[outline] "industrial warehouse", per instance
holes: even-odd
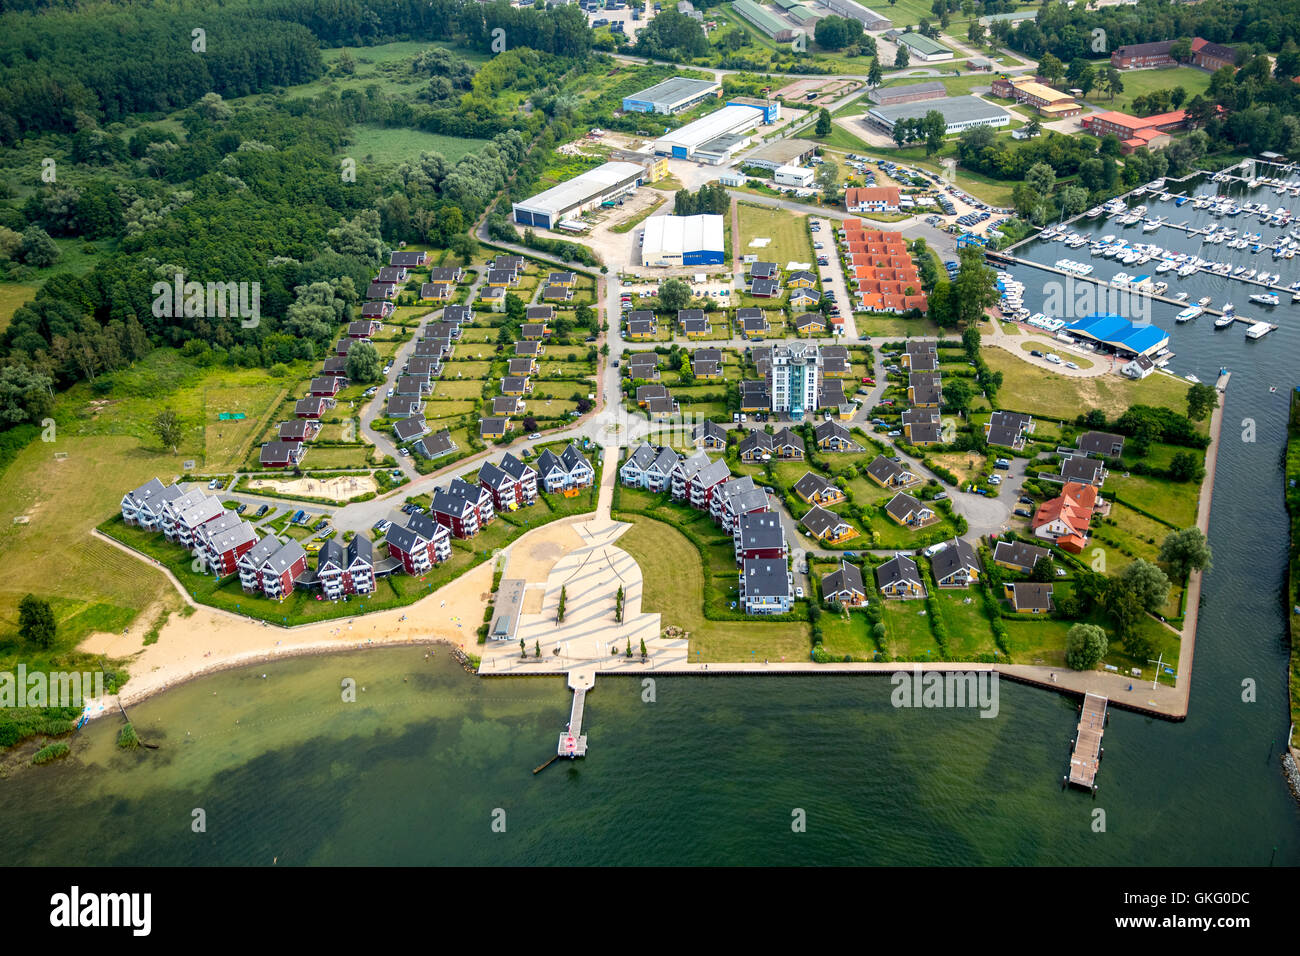
[[[751,139],[750,132],[762,124],[773,122],[775,117],[779,117],[779,104],[765,105],[733,102],[676,130],[668,132],[654,142],[653,150],[656,155],[666,155],[676,159],[691,159],[715,165],[727,163],[733,154],[746,147]]]
[[[973,96],[959,96],[935,100],[874,107],[866,115],[869,123],[890,132],[900,120],[924,117],[931,110],[938,111],[947,123],[946,134],[953,134],[978,126],[999,127],[1009,125],[1011,118],[1009,113],[1001,107]]]
[[[820,0],[819,6],[826,9],[832,14],[859,21],[867,31],[883,31],[892,28],[892,20],[852,0]]]
[[[514,221],[521,225],[551,229],[558,228],[606,202],[613,202],[632,192],[648,178],[645,168],[638,164],[623,162],[608,162],[549,189],[527,200],[513,204]]]
[[[721,94],[721,83],[714,81],[698,80],[679,77],[674,77],[623,99],[622,105],[623,111],[673,115],[687,110],[711,98],[718,98]]]
[[[932,39],[919,33],[908,32],[897,36],[896,43],[909,47],[910,55],[916,59],[925,62],[931,62],[949,60],[953,59],[954,55],[953,51]]]
[[[705,264],[719,264],[724,262],[724,228],[722,215],[697,215],[684,217],[674,216],[657,216],[646,220],[642,256],[644,265],[660,267]]]

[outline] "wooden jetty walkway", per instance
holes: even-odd
[[[1080,709],[1080,717],[1070,759],[1070,769],[1066,781],[1070,785],[1097,792],[1096,776],[1104,750],[1101,745],[1107,718],[1108,698],[1089,692],[1085,696]]]
[[[568,676],[568,684],[574,693],[568,729],[560,734],[557,751],[557,755],[572,758],[585,756],[587,751],[587,738],[582,732],[582,723],[584,714],[586,693],[594,687],[595,672],[588,670],[570,672]]]

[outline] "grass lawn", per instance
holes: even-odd
[[[1186,414],[1188,383],[1170,376],[1155,374],[1137,382],[1111,374],[1088,378],[1068,377],[1033,365],[996,346],[983,349],[983,355],[991,370],[1003,372],[1004,381],[997,394],[997,403],[1002,408],[1063,420],[1073,420],[1082,410],[1100,409],[1113,419],[1135,403],[1168,407],[1181,414]]]
[[[1188,527],[1195,523],[1198,498],[1200,486],[1199,482],[1175,482],[1163,479],[1133,474],[1126,478],[1123,472],[1111,471],[1104,487],[1104,495],[1163,518],[1177,528]]]
[[[1171,69],[1127,70],[1122,73],[1123,91],[1110,100],[1109,93],[1103,98],[1092,92],[1086,100],[1101,109],[1130,112],[1134,98],[1159,90],[1171,90],[1180,86],[1186,91],[1188,100],[1199,94],[1205,94],[1213,74],[1191,67],[1178,67]]]
[[[838,614],[825,611],[818,622],[823,634],[823,646],[826,652],[838,660],[847,655],[858,661],[869,661],[877,659],[877,653],[880,649],[871,633],[871,624],[862,610],[852,610]]]
[[[627,515],[632,526],[616,543],[636,560],[643,574],[644,586],[642,607],[643,611],[660,613],[662,626],[676,625],[690,633],[689,653],[692,661],[728,661],[749,660],[756,656],[772,659],[806,660],[810,654],[809,625],[801,622],[765,622],[760,619],[740,621],[712,621],[703,616],[704,569],[698,550],[688,538],[670,524],[640,515]]]
[[[946,626],[948,656],[954,659],[969,660],[994,653],[997,648],[988,618],[985,613],[982,595],[975,588],[959,589],[946,589],[934,588],[934,603]]]
[[[885,647],[888,656],[898,659],[911,660],[942,659],[941,651],[931,631],[925,600],[884,600],[883,620],[886,626]]]
[[[753,254],[758,256],[759,260],[776,262],[783,271],[789,262],[809,263],[815,261],[806,222],[806,217],[775,208],[760,207],[741,202],[738,206],[741,234],[739,249],[741,255]],[[765,247],[750,246],[755,238],[766,238],[771,240]]]
[[[353,141],[344,148],[344,152],[364,161],[392,164],[418,160],[422,153],[439,153],[452,165],[465,156],[475,153],[485,145],[486,140],[437,134],[406,128],[385,128],[358,124],[353,130]]]
[[[855,324],[860,336],[865,337],[894,336],[936,336],[941,330],[933,321],[924,318],[910,319],[873,315],[855,314]]]

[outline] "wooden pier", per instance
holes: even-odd
[[[557,751],[557,756],[573,758],[585,756],[587,751],[587,738],[582,732],[582,724],[585,706],[585,695],[594,685],[595,676],[594,671],[580,671],[574,670],[568,676],[568,683],[574,694],[568,728],[560,734]]]
[[[1101,745],[1107,718],[1108,698],[1088,692],[1081,706],[1079,719],[1070,760],[1070,767],[1066,782],[1070,785],[1097,792],[1096,776],[1104,750]]]

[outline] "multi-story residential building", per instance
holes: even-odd
[[[582,455],[576,444],[571,443],[557,456],[548,449],[543,451],[537,460],[536,470],[544,489],[549,493],[560,493],[592,485],[594,478],[594,469],[590,462]]]
[[[743,476],[725,482],[715,490],[710,501],[710,516],[727,532],[733,532],[738,518],[743,515],[767,511],[769,507],[767,492],[763,489],[756,486],[751,476]]]
[[[479,485],[471,485],[459,478],[453,478],[445,488],[434,490],[430,512],[437,522],[449,528],[453,536],[460,538],[472,537],[494,517],[493,496],[487,489]]]
[[[779,614],[788,612],[793,605],[792,577],[788,569],[786,559],[750,559],[744,561],[739,577],[739,600],[747,614]]]
[[[537,498],[537,472],[512,454],[507,452],[499,465],[484,463],[479,474],[479,484],[492,494],[494,511],[512,511],[535,503]]]
[[[733,532],[733,540],[737,565],[751,559],[784,559],[788,553],[780,515],[770,511],[742,515],[737,518]]]
[[[240,558],[257,545],[258,538],[252,526],[246,521],[238,520],[237,516],[234,525],[206,537],[204,559],[207,566],[218,578],[237,572]]]
[[[269,558],[281,548],[282,542],[273,535],[268,535],[257,543],[240,557],[237,563],[241,586],[246,593],[262,593],[262,569]]]
[[[689,485],[691,480],[699,472],[711,463],[707,453],[700,451],[688,457],[679,459],[670,473],[670,489],[672,497],[677,500],[687,500],[689,496]]]
[[[262,563],[260,570],[260,579],[262,590],[266,597],[275,600],[282,600],[294,590],[295,582],[305,572],[307,565],[306,553],[296,540],[284,544]]]
[[[721,458],[707,464],[692,476],[687,483],[687,497],[692,507],[701,510],[710,510],[712,498],[720,487],[730,478],[730,470],[725,460]]]
[[[389,527],[386,536],[386,544],[390,555],[400,561],[406,573],[413,576],[425,573],[435,565],[451,558],[451,532],[448,527],[424,515],[411,515],[406,526],[394,524]]]
[[[120,505],[122,518],[128,526],[137,526],[152,531],[160,530],[165,503],[184,496],[184,492],[180,485],[164,486],[160,480],[155,477],[143,485],[125,494]]]
[[[322,546],[318,556],[317,571],[317,580],[324,596],[330,600],[336,600],[347,594],[369,594],[374,590],[375,582],[373,548],[369,538],[363,535],[356,535],[345,547],[335,540],[328,540]]]
[[[771,399],[771,409],[774,413],[787,414],[796,421],[802,420],[805,413],[815,411],[818,406],[821,380],[821,356],[815,344],[793,343],[773,346],[768,381]]]

